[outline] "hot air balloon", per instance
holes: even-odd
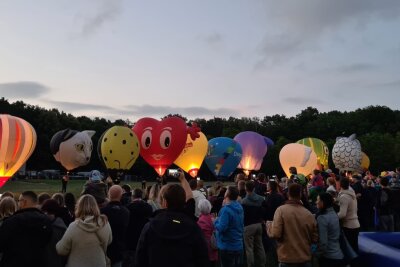
[[[194,178],[196,177],[199,169],[207,153],[208,147],[208,142],[206,136],[200,132],[200,137],[193,141],[188,134],[185,147],[179,156],[173,163],[178,166]]]
[[[338,137],[334,146],[332,150],[332,159],[335,165],[335,167],[341,171],[357,171],[361,168],[362,155],[361,144],[356,138],[355,133],[349,137]]]
[[[138,121],[137,122],[132,129],[138,137],[140,145],[140,154],[146,162],[154,168],[157,173],[161,176],[165,173],[166,169],[178,158],[185,146],[187,138],[187,134],[190,133],[192,140],[198,137],[198,133],[199,129],[195,127],[188,128],[184,120],[178,117],[168,117],[161,121],[151,118],[143,118]]]
[[[114,126],[109,129],[105,131],[99,140],[97,148],[99,157],[108,171],[111,176],[115,176],[118,171],[126,172],[131,168],[137,159],[139,155],[140,148],[138,139],[136,135],[130,128],[122,126]],[[117,177],[113,177],[114,179]]]
[[[34,128],[26,121],[17,117],[5,114],[1,114],[0,117],[0,179],[0,187],[2,187],[8,179],[18,171],[31,155],[35,149],[37,137]]]
[[[368,170],[370,165],[370,160],[367,154],[363,152],[362,151],[362,155],[361,168],[361,172],[364,172]]]
[[[324,167],[324,170],[329,168],[328,163],[329,154],[329,150],[327,146],[322,140],[315,138],[307,137],[309,138],[304,138],[296,142],[297,143],[305,145],[312,148],[312,150],[316,153],[317,157],[318,163],[317,163],[320,170],[322,170],[322,168],[321,163]]]
[[[306,176],[312,173],[312,171],[316,168],[317,162],[317,156],[310,147],[300,144],[296,143],[292,143],[284,146],[281,150],[279,156],[280,161],[282,168],[285,172],[288,177],[290,177],[290,173],[289,168],[292,167],[296,167],[298,173]]]
[[[248,177],[250,171],[252,170],[256,171],[260,169],[263,159],[267,152],[269,140],[268,140],[263,136],[255,132],[250,131],[246,131],[238,134],[234,137],[234,140],[239,143],[242,149],[242,158],[239,164],[238,168],[242,168]]]
[[[50,142],[50,149],[53,155],[57,161],[61,163],[64,168],[69,171],[81,166],[84,166],[88,164],[91,158],[93,146],[91,138],[95,133],[95,131],[86,130],[81,132],[74,130],[69,129],[65,129],[58,132],[54,134]]]
[[[223,137],[213,138],[214,139],[209,140],[208,145],[208,151],[205,160],[206,164],[213,174],[217,177],[229,177],[237,167],[241,160],[242,156],[242,149],[239,143],[234,140],[230,138]]]

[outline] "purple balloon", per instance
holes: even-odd
[[[248,171],[251,170],[259,170],[261,166],[263,159],[267,152],[268,147],[268,143],[265,138],[265,137],[255,132],[250,131],[246,131],[238,134],[233,139],[240,144],[242,148],[242,158],[240,163],[238,167]]]

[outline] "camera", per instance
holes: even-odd
[[[180,175],[180,173],[178,169],[169,169],[168,172],[168,176],[173,176],[171,177],[178,178]]]

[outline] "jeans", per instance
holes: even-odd
[[[243,265],[243,251],[235,251],[221,250],[219,251],[220,257],[220,266],[223,267],[242,267]]]
[[[262,226],[261,222],[256,224],[247,225],[244,229],[244,241],[246,253],[247,266],[250,267],[256,266],[260,266],[264,267],[266,263],[266,258],[264,249],[262,241]]]
[[[279,267],[312,267],[312,266],[311,262],[307,262],[303,263],[279,263]]]
[[[379,216],[379,231],[388,232],[393,232],[394,230],[394,220],[393,215],[383,215]]]
[[[321,258],[319,260],[319,266],[324,267],[344,267],[345,265],[344,260],[337,259]]]

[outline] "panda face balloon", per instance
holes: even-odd
[[[50,148],[53,155],[57,161],[69,171],[78,167],[83,166],[88,164],[91,158],[93,146],[91,138],[95,133],[95,131],[85,131],[79,132],[75,130],[66,129],[56,133],[52,138],[50,144]]]

